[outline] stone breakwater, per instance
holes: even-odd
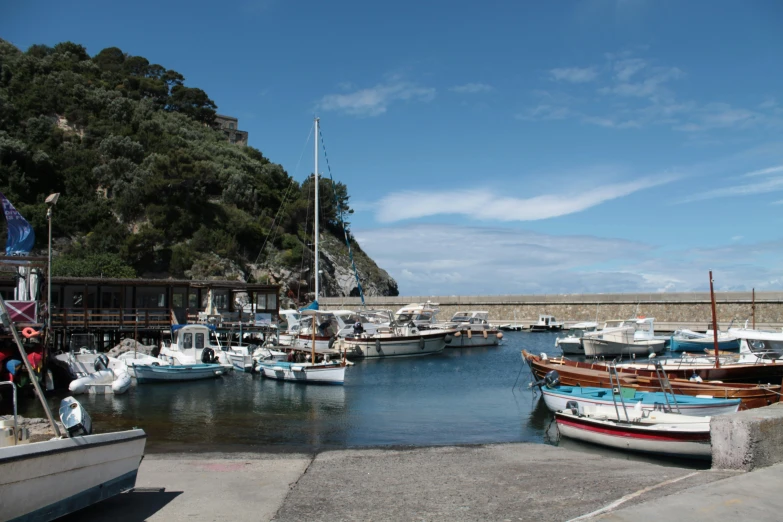
[[[587,294],[541,295],[467,296],[423,296],[367,297],[366,302],[369,308],[397,309],[409,303],[422,302],[438,303],[441,312],[438,318],[447,319],[459,310],[484,310],[489,312],[490,320],[496,323],[513,322],[528,324],[537,320],[539,314],[554,315],[557,319],[572,322],[592,320],[623,319],[636,316],[654,317],[657,323],[688,324],[704,329],[711,320],[710,293],[658,293],[654,294]],[[716,297],[716,312],[721,328],[726,328],[732,320],[735,326],[739,326],[752,316],[752,296],[750,292],[717,292]],[[778,327],[783,325],[783,292],[757,292],[755,299],[755,313],[757,327]],[[334,297],[319,299],[320,303],[324,309],[357,308],[362,304],[359,298]]]

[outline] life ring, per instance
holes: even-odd
[[[22,330],[22,335],[27,339],[41,335],[40,334],[40,332],[30,327],[27,327]]]

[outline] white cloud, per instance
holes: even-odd
[[[392,193],[379,200],[376,209],[376,219],[381,222],[392,222],[444,214],[462,214],[478,220],[513,221],[530,221],[551,218],[579,212],[608,201],[622,197],[644,189],[671,182],[676,178],[670,176],[661,176],[653,178],[643,178],[628,182],[605,185],[574,193],[561,192],[526,198],[516,198],[479,189],[460,189],[448,191],[436,190],[423,192],[407,191]]]
[[[556,68],[549,71],[550,75],[554,80],[572,83],[585,83],[594,81],[598,76],[598,70],[594,67],[587,67],[585,68],[573,67],[571,68]]]
[[[397,101],[413,101],[428,102],[435,98],[436,92],[435,88],[425,87],[395,77],[384,83],[380,83],[371,88],[361,89],[350,93],[325,95],[320,101],[319,106],[324,111],[338,111],[357,116],[377,116],[385,113],[390,105]]]
[[[451,87],[449,90],[457,93],[466,94],[471,94],[475,93],[488,92],[494,89],[491,85],[483,83],[466,83],[468,84],[459,85]]]
[[[637,58],[630,58],[616,61],[614,64],[613,68],[615,72],[615,78],[621,82],[627,82],[637,73],[648,66],[645,60]]]
[[[718,291],[768,288],[779,289],[783,241],[754,244],[738,243],[711,249],[659,250],[655,246],[638,241],[575,235],[559,236],[506,227],[474,227],[428,224],[412,224],[383,228],[354,230],[361,247],[398,281],[402,295],[465,295],[623,292],[708,291],[707,269],[714,268]]]
[[[783,172],[783,165],[779,165],[772,167],[766,168],[753,171],[744,174],[744,177],[752,177],[766,175],[775,173],[779,172]]]
[[[681,199],[676,203],[685,203],[705,200],[723,197],[736,197],[753,195],[779,191],[783,190],[783,176],[779,177],[773,177],[759,182],[735,185],[711,190],[697,194]]]

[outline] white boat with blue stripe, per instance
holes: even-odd
[[[585,405],[602,406],[615,406],[613,395],[617,396],[617,405],[622,409],[623,402],[630,415],[639,403],[642,410],[653,411],[671,411],[678,407],[681,414],[692,416],[712,416],[739,411],[741,399],[726,399],[703,396],[690,396],[659,392],[640,392],[631,388],[620,388],[619,392],[615,389],[558,385],[553,387],[542,386],[541,390],[547,407],[553,412],[565,410],[569,402],[577,402],[583,410]],[[621,394],[623,400],[619,401]]]
[[[214,363],[208,364],[200,364],[170,365],[169,366],[137,365],[131,366],[138,384],[164,382],[189,381],[207,379],[220,377],[224,372],[223,365]]]
[[[278,380],[320,384],[335,384],[340,385],[344,384],[345,372],[346,366],[339,362],[312,363],[308,362],[298,363],[294,362],[274,361],[269,362],[260,362],[258,367],[265,377]]]

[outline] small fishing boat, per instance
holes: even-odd
[[[266,378],[303,383],[326,384],[344,384],[346,362],[344,358],[340,361],[328,361],[328,355],[323,355],[323,361],[318,362],[316,353],[317,331],[320,327],[317,321],[320,315],[324,314],[318,310],[319,287],[319,252],[318,243],[319,219],[318,204],[319,200],[318,161],[318,143],[316,138],[314,160],[314,193],[315,199],[314,226],[314,301],[305,309],[301,310],[301,316],[309,316],[310,337],[309,341],[310,355],[309,361],[302,362],[274,361],[259,361],[257,368]],[[327,349],[330,349],[341,326],[337,325],[338,329],[328,332]],[[319,136],[318,124],[320,119],[316,118],[314,124],[314,135]],[[332,314],[326,326],[333,326],[334,315]],[[300,335],[297,342],[302,341],[302,333],[304,324],[300,324]],[[321,332],[324,338],[326,332]]]
[[[694,352],[701,353],[706,349],[710,350],[714,349],[714,337],[713,332],[709,330],[704,334],[685,329],[676,331],[671,337],[670,348],[670,352]],[[718,337],[718,349],[721,351],[739,351],[739,342],[737,338],[725,332],[719,332]]]
[[[216,363],[195,363],[197,364],[174,365],[163,366],[145,365],[135,365],[131,368],[138,384],[183,381],[189,381],[206,379],[219,377],[224,374],[224,369],[223,365]]]
[[[550,315],[540,314],[538,320],[538,322],[530,325],[529,331],[532,332],[559,331],[563,329],[564,325],[563,321],[557,321],[554,316]]]
[[[725,399],[708,396],[692,396],[668,393],[663,391],[651,392],[641,392],[633,388],[621,387],[606,388],[560,385],[558,372],[553,369],[539,386],[547,406],[553,412],[566,409],[569,402],[576,402],[582,409],[587,405],[597,405],[612,406],[619,400],[616,396],[621,395],[626,408],[641,405],[642,410],[671,412],[675,411],[684,415],[699,416],[710,416],[737,412],[741,403],[741,399]]]
[[[624,414],[628,409],[617,410],[613,407],[586,405],[582,406],[572,403],[569,408],[555,413],[555,418],[559,431],[563,436],[595,444],[626,450],[662,455],[699,459],[711,459],[709,417],[699,417],[645,410],[637,403],[632,413]]]
[[[258,366],[259,371],[267,378],[278,380],[318,384],[335,384],[340,385],[344,384],[346,366],[338,361],[334,361],[319,363],[315,363],[305,362],[301,363],[280,361],[272,361],[268,362],[261,362]]]
[[[692,372],[677,372],[675,377],[669,367],[664,367],[674,393],[692,396],[710,396],[718,398],[732,399],[737,398],[742,400],[741,410],[765,406],[778,402],[780,398],[781,384],[755,384],[731,382],[731,383],[690,380]],[[560,357],[550,358],[544,354],[537,356],[522,350],[522,357],[530,367],[537,380],[544,379],[547,373],[557,369],[562,384],[573,386],[610,387],[609,368],[604,362],[579,362]],[[628,370],[620,365],[616,366],[623,386],[636,389],[640,391],[661,391],[661,383],[654,367],[642,372]]]
[[[168,361],[172,365],[185,366],[203,364],[218,364],[222,366],[223,374],[233,371],[233,364],[215,336],[215,329],[214,325],[196,324],[187,324],[183,325],[172,325],[171,329],[172,333],[171,344],[162,346],[158,358]]]

